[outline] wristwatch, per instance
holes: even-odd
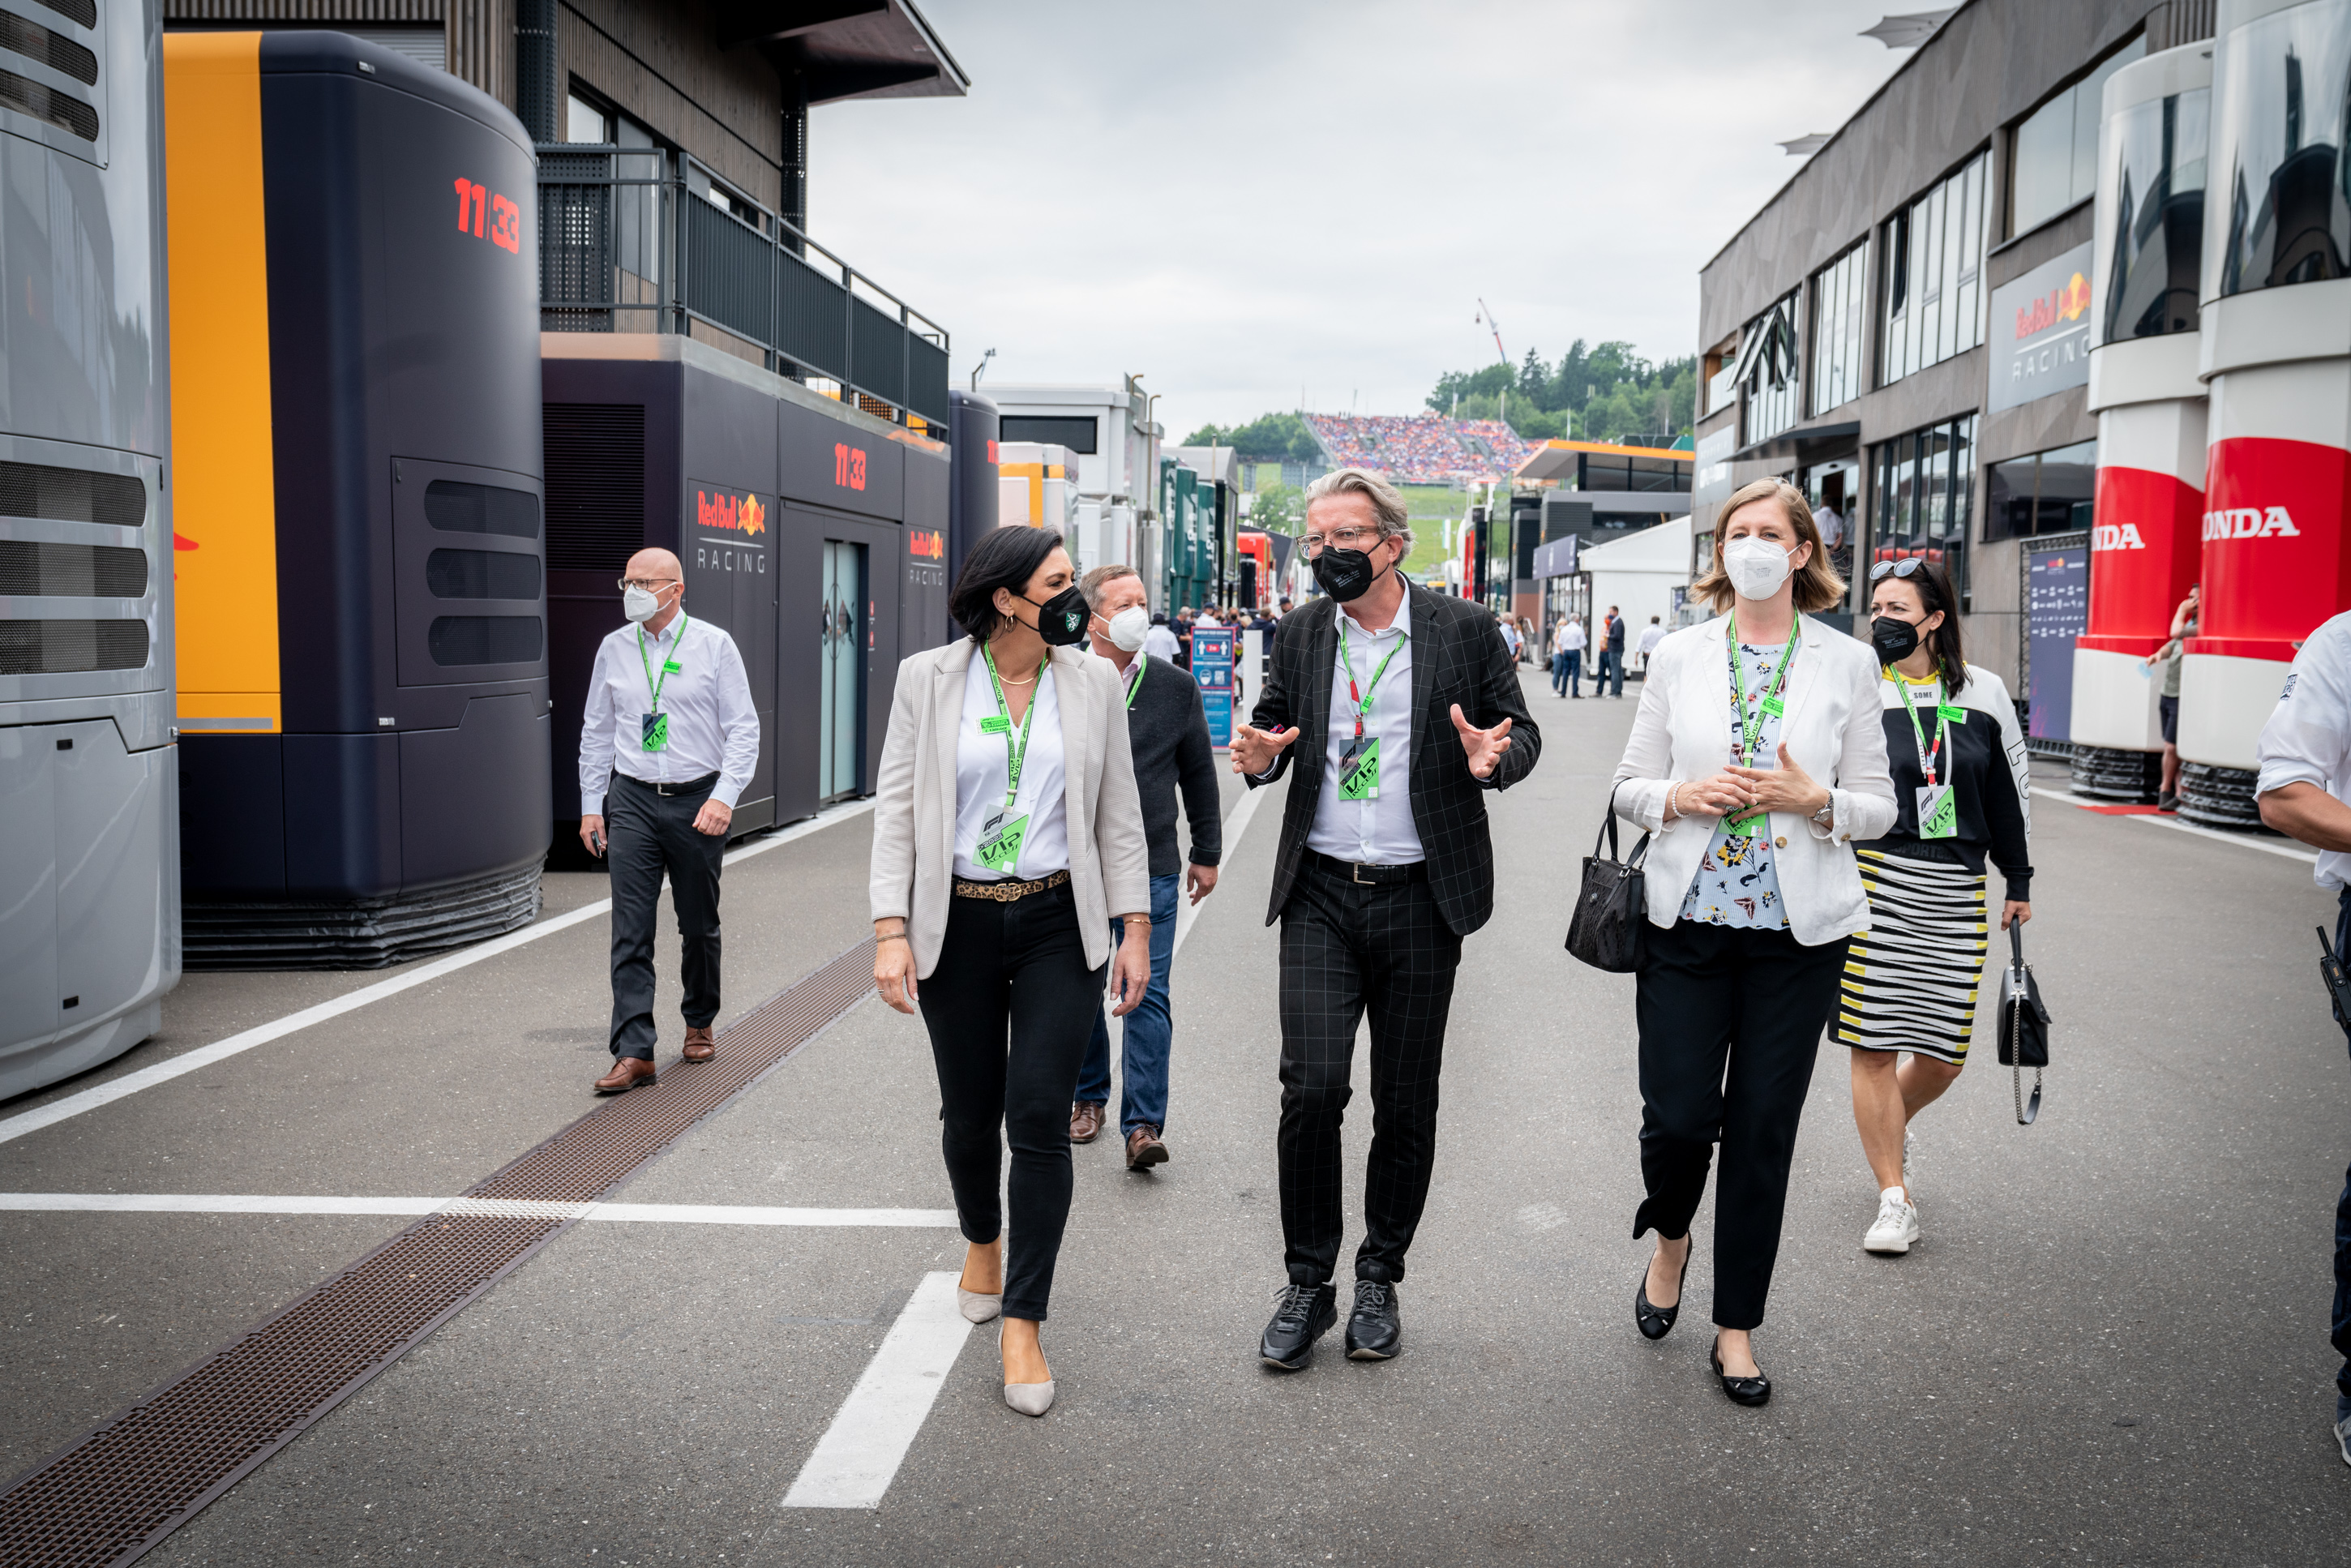
[[[1834,825],[1834,805],[1833,794],[1831,800],[1811,815],[1810,821],[1824,829]]]

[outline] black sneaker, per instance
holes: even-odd
[[[1279,1291],[1276,1310],[1261,1338],[1259,1355],[1269,1364],[1286,1371],[1301,1370],[1311,1363],[1314,1342],[1336,1322],[1335,1288],[1328,1283],[1313,1286],[1291,1283]]]
[[[1393,1357],[1399,1348],[1401,1333],[1400,1314],[1395,1287],[1390,1282],[1360,1279],[1356,1283],[1355,1300],[1345,1334],[1347,1355],[1353,1360],[1384,1360]]]

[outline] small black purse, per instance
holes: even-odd
[[[2011,1065],[2018,1124],[2030,1125],[2037,1117],[2043,1097],[2042,1072],[2048,1063],[2050,1013],[2043,1002],[2031,968],[2024,962],[2022,950],[2022,921],[2011,925],[2012,964],[2002,975],[1999,1002],[1997,1059],[2001,1065]],[[2035,1084],[2028,1101],[2022,1088],[2022,1070],[2028,1065],[2035,1069]]]
[[[1581,888],[1565,942],[1567,951],[1581,961],[1609,973],[1630,973],[1639,968],[1644,950],[1644,929],[1646,924],[1645,882],[1642,862],[1652,835],[1645,831],[1629,858],[1620,860],[1614,788],[1593,853],[1583,861]]]

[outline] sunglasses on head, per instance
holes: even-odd
[[[1896,578],[1908,578],[1923,569],[1927,562],[1923,557],[1914,557],[1890,561],[1879,561],[1871,567],[1868,576],[1870,581],[1874,583],[1890,575]]]

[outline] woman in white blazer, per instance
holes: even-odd
[[[949,609],[970,636],[901,664],[876,792],[871,880],[877,988],[892,1008],[925,1018],[942,1096],[943,1151],[967,1250],[958,1297],[967,1318],[1000,1317],[1006,1404],[1033,1416],[1050,1407],[1054,1386],[1039,1340],[1072,1190],[1067,1113],[1109,973],[1122,1016],[1142,1000],[1149,976],[1149,865],[1121,686],[1113,665],[1081,651],[1088,613],[1071,560],[1053,533],[1013,526],[987,534],[962,566]],[[1001,1134],[1012,1148],[1008,1256],[998,1197]],[[1109,921],[1123,918],[1124,937],[1113,954]]]
[[[1654,650],[1612,806],[1655,834],[1646,863],[1648,928],[1636,997],[1644,1123],[1639,1143],[1646,1196],[1634,1218],[1635,1239],[1654,1227],[1660,1237],[1635,1300],[1635,1323],[1647,1338],[1661,1339],[1674,1323],[1713,1144],[1721,1143],[1714,1255],[1714,1364],[1728,1396],[1745,1406],[1767,1402],[1771,1385],[1754,1361],[1750,1333],[1761,1322],[1774,1265],[1798,1122],[1851,936],[1867,928],[1869,907],[1851,844],[1881,835],[1896,820],[1874,656],[1867,646],[1808,617],[1844,599],[1802,493],[1775,479],[1739,489],[1718,513],[1714,568],[1692,590],[1730,613],[1668,636]]]

